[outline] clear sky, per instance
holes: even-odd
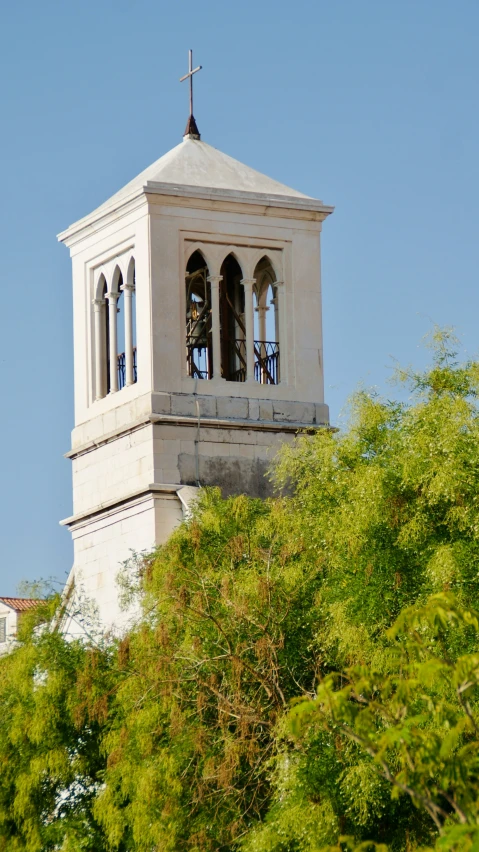
[[[65,577],[72,564],[70,536],[57,522],[71,513],[71,465],[66,459],[73,419],[71,282],[69,252],[55,241],[58,232],[94,208],[180,140],[187,116],[187,86],[177,80],[187,70],[187,48],[204,68],[196,79],[195,114],[204,140],[270,176],[337,207],[323,228],[323,272],[326,397],[336,423],[349,394],[360,383],[394,393],[386,382],[394,357],[403,363],[424,363],[421,340],[433,322],[457,326],[468,355],[479,350],[477,265],[479,138],[479,3],[475,0],[294,0],[191,1],[139,0],[18,0],[0,3],[0,239],[1,243],[0,350],[1,387],[0,594],[13,594],[21,578]]]

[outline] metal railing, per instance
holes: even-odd
[[[118,389],[121,390],[125,386],[126,382],[126,357],[124,352],[117,356],[118,368]],[[137,380],[137,351],[135,346],[133,352],[133,380],[136,384]]]
[[[257,382],[263,384],[278,384],[280,379],[280,360],[279,343],[267,341],[254,341],[254,355],[255,359],[254,368],[254,377]],[[230,375],[230,381],[243,382],[246,380],[246,344],[244,339],[234,340],[234,348],[239,364],[239,368]]]
[[[271,341],[254,341],[254,378],[258,383],[277,385],[280,380],[280,356],[279,343]],[[201,379],[210,379],[212,375],[211,353],[209,348],[210,342],[210,332],[208,329],[208,339],[209,345],[206,345],[206,339],[200,347],[197,342],[192,343],[192,336],[187,338],[187,371],[189,376]],[[231,340],[233,348],[232,355],[238,369],[231,371],[228,377],[228,381],[241,382],[246,381],[246,345],[245,338]],[[136,360],[135,362],[135,382],[136,380]],[[119,381],[119,387],[123,386]]]
[[[241,382],[246,381],[246,342],[244,338],[232,341],[234,350],[235,359],[237,364],[237,369],[231,372],[229,379],[230,381]]]
[[[280,379],[279,343],[275,342],[261,341],[255,341],[254,345],[255,355],[255,379],[258,383],[265,384],[278,384]]]

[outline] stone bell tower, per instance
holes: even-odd
[[[70,248],[73,268],[75,419],[70,453],[73,466],[73,516],[62,522],[73,533],[74,565],[69,583],[80,587],[96,601],[103,624],[120,628],[128,617],[120,611],[115,580],[120,565],[132,555],[164,541],[181,519],[194,487],[219,485],[225,494],[268,495],[270,486],[265,473],[281,442],[292,440],[299,430],[328,424],[328,410],[324,400],[321,313],[320,242],[322,222],[334,209],[247,167],[202,141],[191,115],[183,141],[139,175],[94,212],[67,228],[58,238]]]

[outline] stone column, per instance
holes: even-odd
[[[125,283],[121,288],[124,294],[125,314],[125,384],[128,386],[134,383],[134,364],[133,341],[133,319],[132,302],[134,289],[134,285],[130,283]]]
[[[119,292],[107,292],[109,319],[109,341],[110,393],[118,392],[118,364],[117,341],[117,301],[119,296]]]
[[[266,320],[266,313],[269,309],[269,307],[265,305],[258,305],[255,310],[258,314],[259,353],[263,361],[267,356],[267,350],[266,343],[267,339]],[[264,369],[261,365],[259,382],[265,383]]]
[[[213,378],[217,379],[221,379],[221,349],[220,326],[220,311],[219,288],[223,276],[217,275],[207,277],[210,284],[211,290],[212,322],[213,361]]]
[[[94,299],[92,303],[94,307],[94,328],[95,374],[95,402],[103,397],[103,333],[102,335],[105,299]]]
[[[279,346],[280,361],[279,366],[280,370],[279,381],[287,381],[286,337],[285,330],[285,318],[286,305],[284,285],[282,281],[275,282],[276,294],[275,304],[276,314],[276,324]]]
[[[253,286],[255,283],[255,278],[249,279],[244,278],[241,282],[244,288],[245,306],[246,351],[246,381],[254,381],[255,376],[254,373],[255,355],[254,348],[254,316],[253,293]]]
[[[259,340],[263,343],[267,341],[266,332],[266,313],[269,309],[269,307],[260,305],[255,309],[258,313],[258,318]]]

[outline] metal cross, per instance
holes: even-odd
[[[192,50],[189,50],[189,71],[187,74],[180,78],[180,83],[189,78],[190,86],[190,116],[193,116],[193,75],[202,69],[201,65],[197,66],[194,70],[192,67],[193,59],[193,54]]]

